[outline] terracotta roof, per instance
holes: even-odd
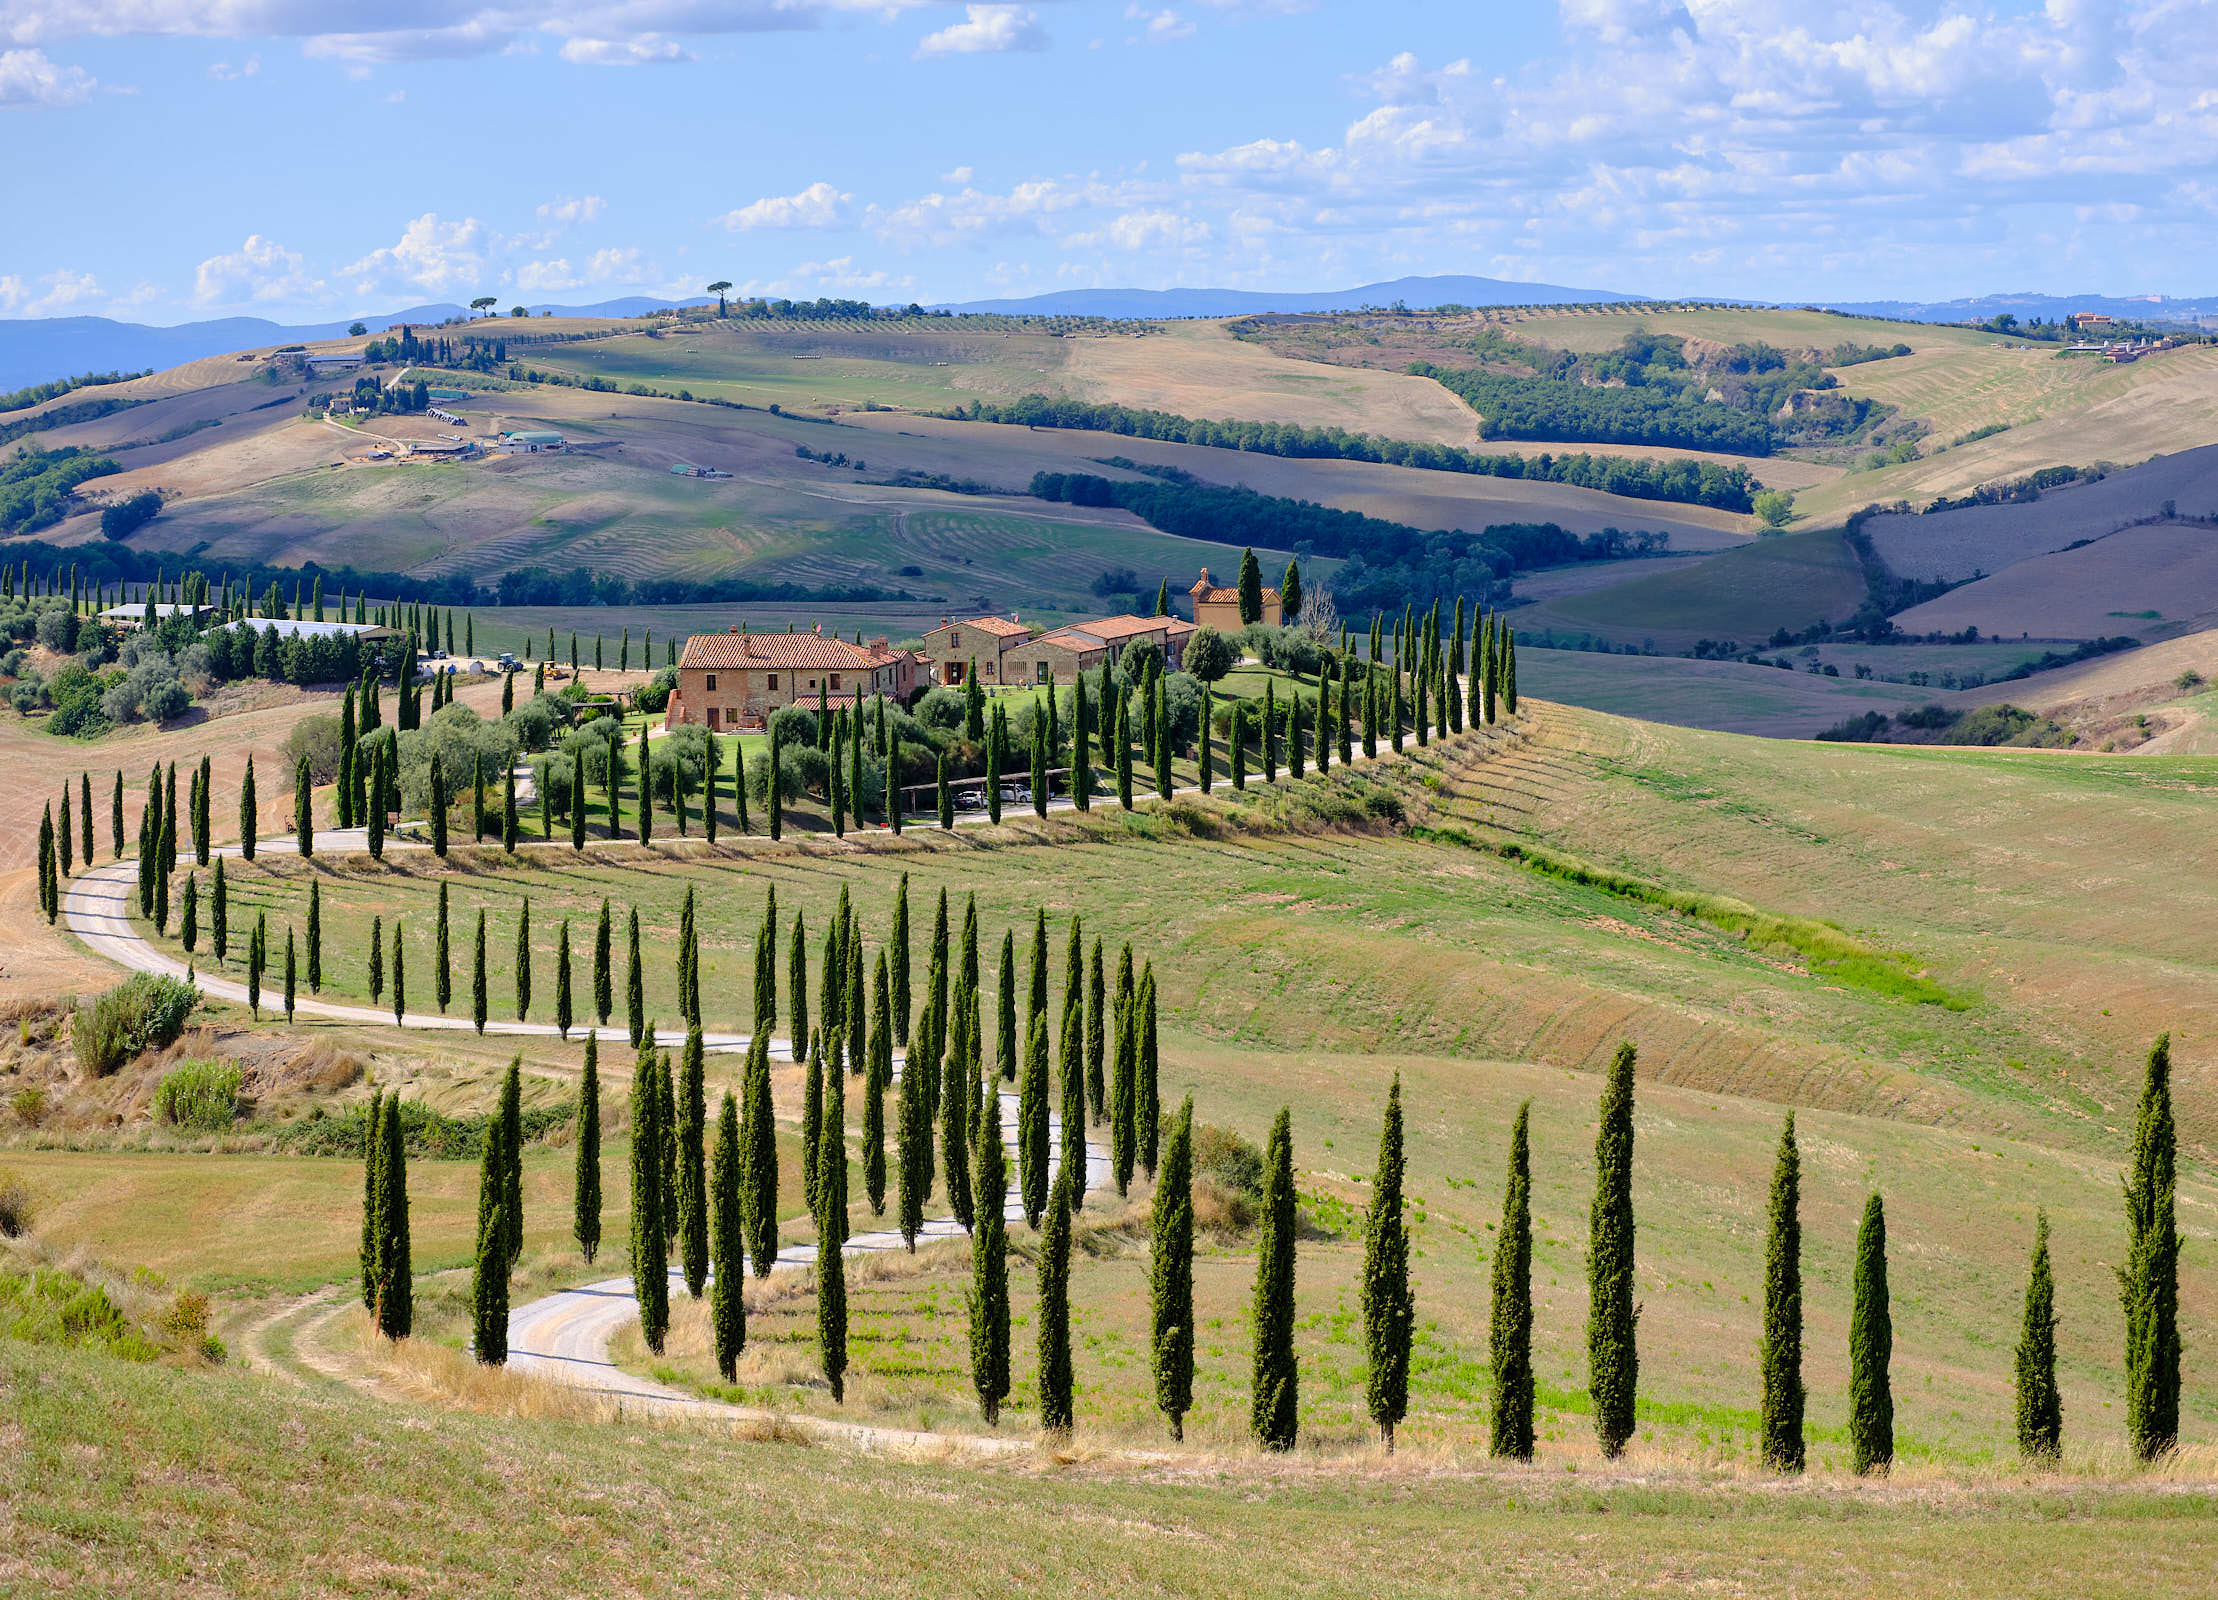
[[[1143,617],[1125,614],[1085,622],[1072,625],[1105,641],[1118,642],[1141,634],[1165,632],[1174,619],[1166,617]]]
[[[1040,644],[1050,644],[1066,650],[1080,652],[1107,649],[1107,641],[1083,626],[1073,625],[1049,632],[1033,642]]]
[[[866,670],[892,665],[906,654],[879,645],[859,646],[839,638],[811,633],[759,634],[729,632],[689,636],[679,664],[682,669],[762,667],[768,669]]]
[[[1237,604],[1240,598],[1238,587],[1218,587],[1204,588],[1198,584],[1191,592],[1197,603],[1226,604]],[[1265,605],[1282,602],[1280,592],[1274,587],[1266,587],[1261,590],[1261,600]]]
[[[1004,637],[1028,638],[1033,633],[1029,626],[999,616],[982,616],[950,624],[942,624],[941,627],[955,626],[972,628]]]

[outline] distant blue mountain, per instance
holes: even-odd
[[[2207,297],[2176,297],[2160,295],[2121,297],[2092,294],[2065,296],[2026,292],[1981,295],[1940,302],[1881,301],[1828,303],[1833,310],[1921,322],[1975,323],[2009,312],[2024,323],[2036,319],[2054,323],[2075,312],[2107,314],[2125,320],[2193,325],[2218,315],[2218,299]]]
[[[980,313],[1087,316],[1136,319],[1227,316],[1274,312],[1337,311],[1398,304],[1417,309],[1449,304],[1476,306],[1618,302],[1639,298],[1618,292],[1470,276],[1408,277],[1341,290],[1283,293],[1218,289],[1094,289],[1058,291],[1035,296],[955,303],[933,309]]]
[[[0,319],[0,392],[85,371],[160,369],[207,356],[271,345],[341,337],[353,322],[362,321],[373,333],[404,324],[420,326],[470,314],[467,307],[450,304],[426,304],[391,312],[305,325],[288,325],[257,318],[237,317],[159,327],[88,316],[41,319]],[[631,317],[676,304],[703,304],[701,298],[677,302],[641,297],[628,297],[587,306],[527,305],[530,314]]]

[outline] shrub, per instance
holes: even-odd
[[[2174,681],[2176,688],[2182,693],[2190,693],[2202,687],[2206,680],[2199,671],[2190,668],[2181,672]]]
[[[10,1104],[13,1113],[18,1120],[28,1126],[36,1126],[43,1120],[46,1098],[44,1089],[36,1086],[27,1086],[18,1090],[11,1098]]]
[[[337,780],[341,755],[341,719],[336,715],[324,714],[304,718],[295,724],[281,747],[284,759],[281,772],[295,772],[302,757],[308,759],[312,781],[318,785],[325,785]]]
[[[1193,1133],[1194,1171],[1198,1177],[1211,1177],[1229,1191],[1254,1199],[1261,1199],[1266,1167],[1261,1149],[1235,1131],[1209,1124],[1196,1124]]]
[[[404,1099],[399,1102],[404,1147],[411,1157],[473,1161],[480,1158],[488,1115],[455,1118],[438,1113],[417,1100]],[[273,1146],[292,1154],[324,1156],[359,1156],[362,1147],[367,1104],[354,1106],[345,1115],[312,1117],[282,1124],[273,1132]],[[522,1139],[527,1144],[568,1132],[575,1120],[575,1101],[524,1109],[519,1117]]]
[[[155,1116],[162,1122],[191,1131],[217,1133],[227,1130],[238,1115],[242,1073],[236,1063],[189,1059],[166,1072],[156,1091],[153,1104]]]
[[[177,978],[141,973],[98,995],[77,1013],[72,1024],[72,1043],[79,1066],[88,1076],[99,1077],[114,1073],[143,1050],[165,1046],[176,1038],[200,996],[197,988]]]
[[[111,540],[123,540],[157,515],[163,505],[159,491],[149,490],[108,506],[101,514],[101,529],[103,536]]]
[[[27,1183],[14,1173],[0,1170],[0,1237],[13,1238],[20,1236],[29,1229],[35,1214],[35,1199]]]
[[[1202,682],[1212,683],[1224,677],[1235,663],[1233,646],[1213,628],[1204,626],[1189,636],[1183,658],[1184,670]]]

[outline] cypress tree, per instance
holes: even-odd
[[[728,1384],[736,1380],[736,1361],[745,1343],[745,1310],[741,1291],[746,1267],[742,1218],[739,1120],[735,1099],[727,1090],[720,1104],[715,1145],[708,1172],[710,1196],[709,1215],[713,1268],[710,1280],[710,1318],[714,1356],[719,1373]]]
[[[2044,1210],[2039,1212],[2025,1295],[2023,1328],[2016,1354],[2016,1432],[2019,1451],[2028,1461],[2050,1464],[2058,1460],[2061,1444],[2061,1399],[2056,1377],[2056,1321],[2050,1257],[2048,1221]]]
[[[769,1276],[777,1253],[778,1162],[771,1097],[769,1038],[765,1031],[751,1039],[742,1091],[744,1185],[742,1196],[743,1219],[753,1273],[759,1278]]]
[[[650,1042],[644,1009],[643,974],[640,945],[638,912],[635,905],[628,910],[628,957],[626,983],[627,1016],[629,1037],[634,1049]]]
[[[1140,1163],[1152,1177],[1156,1174],[1161,1124],[1156,986],[1151,961],[1144,966],[1138,989],[1138,1008],[1135,1113]]]
[[[1891,1309],[1887,1275],[1885,1218],[1881,1197],[1876,1192],[1868,1197],[1858,1235],[1850,1329],[1850,1404],[1849,1427],[1853,1467],[1858,1473],[1887,1472],[1894,1456],[1893,1409],[1890,1374],[1892,1346]]]
[[[239,846],[242,857],[250,862],[254,859],[256,839],[256,814],[257,808],[253,759],[251,753],[247,758],[241,786],[239,804]],[[373,836],[379,824],[373,820]]]
[[[516,933],[513,963],[517,1020],[527,1020],[532,996],[532,967],[530,899],[527,894],[522,899]]]
[[[580,748],[573,753],[571,780],[567,810],[573,852],[583,852],[586,842],[586,820],[584,751]]]
[[[664,1213],[661,1108],[657,1069],[652,1044],[641,1046],[636,1061],[631,1102],[631,1261],[634,1290],[640,1309],[642,1336],[650,1352],[661,1354],[668,1327],[668,1252]]]
[[[1277,774],[1276,757],[1273,742],[1277,732],[1278,716],[1274,681],[1267,679],[1260,723],[1258,741],[1264,779],[1268,782],[1275,782]]]
[[[1198,744],[1197,762],[1199,787],[1205,795],[1212,791],[1214,776],[1213,694],[1209,685],[1205,683],[1202,688],[1201,706],[1197,738]]]
[[[967,1296],[973,1386],[988,1426],[997,1425],[1000,1405],[1010,1392],[1010,1321],[1006,1237],[1007,1163],[997,1118],[980,1129],[973,1199],[976,1222],[971,1241],[971,1281]]]
[[[412,1259],[406,1177],[406,1154],[398,1094],[383,1101],[383,1152],[378,1163],[378,1229],[373,1314],[380,1334],[393,1341],[409,1336],[413,1322]]]
[[[1044,717],[1035,717],[1031,756],[1031,771],[1030,776],[1031,798],[1036,815],[1045,818],[1048,807],[1048,769],[1047,740]],[[1047,700],[1052,705],[1053,691],[1050,687]]]
[[[782,838],[782,728],[773,725],[767,761],[765,802],[768,810],[768,835],[774,841]]]
[[[381,860],[388,814],[386,803],[387,767],[387,741],[379,740],[371,748],[371,770],[366,802],[369,809],[368,820],[367,847],[374,859]]]
[[[373,927],[366,965],[369,991],[373,1003],[381,1002],[384,992],[384,961],[382,916],[373,916]]]
[[[1138,998],[1132,970],[1129,944],[1122,950],[1119,981],[1113,1005],[1115,1050],[1108,1088],[1112,1176],[1121,1197],[1127,1193],[1138,1155]]]
[[[1492,1300],[1490,1322],[1490,1359],[1494,1388],[1490,1422],[1490,1451],[1497,1457],[1530,1461],[1534,1447],[1534,1375],[1531,1340],[1532,1325],[1529,1121],[1530,1101],[1522,1103],[1513,1126],[1501,1225],[1492,1268]]]
[[[119,769],[115,774],[111,797],[110,816],[112,851],[112,859],[121,859],[125,836],[124,823],[124,789],[123,776]]]
[[[660,1100],[659,1124],[662,1135],[662,1212],[667,1241],[674,1245],[680,1242],[686,1219],[685,1162],[681,1152],[680,1113],[676,1085],[668,1051],[664,1050],[657,1056],[656,1085]],[[656,1031],[651,1022],[647,1031],[651,1040]]]
[[[816,1218],[818,1238],[817,1267],[817,1318],[822,1369],[836,1404],[844,1400],[844,1378],[847,1365],[847,1306],[843,1254],[847,1233],[847,1164],[844,1134],[844,1080],[838,1065],[840,1034],[833,1030],[825,1075],[824,1119],[818,1135]]]
[[[698,941],[693,887],[689,884],[681,910],[677,960],[678,995],[681,1016],[690,1025],[698,1026],[700,1022],[698,975]]]
[[[1107,996],[1101,939],[1097,935],[1092,946],[1087,974],[1085,1026],[1085,1058],[1087,1101],[1092,1121],[1099,1124],[1108,1112],[1105,1076],[1107,1037]]]
[[[574,1019],[573,1011],[569,920],[565,917],[560,925],[558,939],[555,1010],[555,1021],[559,1036],[566,1041]]]
[[[976,994],[972,977],[967,971],[959,977],[954,1006],[953,1044],[943,1059],[944,1087],[940,1100],[942,1162],[950,1207],[956,1222],[967,1230],[974,1228],[976,1219],[972,1204],[970,1152],[973,1140],[971,1116],[976,1096],[972,1069],[977,1065]],[[975,936],[974,921],[968,930]]]
[[[998,1077],[1003,1080],[1013,1082],[1017,1073],[1016,987],[1013,945],[1013,930],[1005,930],[998,970],[996,1004],[996,1058]]]
[[[888,949],[894,1040],[905,1049],[909,1041],[912,1007],[910,929],[909,872],[903,871],[898,888]]]
[[[913,1051],[897,1085],[896,1132],[898,1227],[906,1247],[912,1254],[924,1221],[924,1210],[930,1179],[923,1150],[931,1135],[920,1082],[927,1068]]]
[[[1290,1111],[1283,1107],[1274,1120],[1266,1155],[1265,1189],[1260,1219],[1257,1272],[1253,1301],[1253,1334],[1251,1427],[1259,1442],[1269,1449],[1291,1450],[1297,1438],[1298,1373],[1293,1345],[1295,1302],[1295,1208]]]
[[[718,834],[719,791],[721,775],[721,742],[713,733],[708,739],[705,747],[703,810],[704,835],[711,846],[717,842]],[[681,807],[681,825],[684,812]]]
[[[374,1089],[364,1117],[362,1150],[364,1174],[362,1225],[359,1256],[361,1297],[364,1309],[374,1312],[377,1304],[380,1259],[379,1208],[382,1199],[381,1166],[384,1150],[383,1091]]]
[[[792,1059],[799,1063],[809,1052],[810,1038],[808,999],[807,945],[803,912],[796,910],[789,945],[788,1004],[790,1016],[789,1039]]]
[[[509,1261],[506,1245],[507,1224],[504,1173],[512,1154],[506,1148],[503,1122],[497,1118],[489,1120],[482,1139],[480,1193],[472,1299],[473,1319],[472,1349],[479,1363],[494,1366],[504,1365],[508,1355]]]
[[[652,777],[647,725],[641,725],[638,764],[638,803],[637,807],[639,840],[644,845],[652,841]]]
[[[404,944],[401,918],[396,917],[393,933],[392,946],[391,988],[396,1026],[401,1025],[406,1011],[406,987],[404,961]]]
[[[1169,1422],[1172,1439],[1182,1440],[1184,1415],[1191,1409],[1194,1369],[1192,1149],[1192,1098],[1183,1101],[1164,1159],[1152,1206],[1150,1284],[1151,1310],[1151,1356],[1156,1403]]]
[[[283,1002],[286,1019],[290,1023],[294,1020],[297,992],[296,954],[294,930],[288,925],[284,969]]]
[[[865,1048],[869,1069],[865,1075],[863,1117],[863,1163],[865,1191],[873,1216],[884,1215],[886,1195],[885,1120],[885,1092],[890,1085],[880,1080],[877,1064],[880,1039],[886,1042],[890,1067],[890,1007],[887,965],[882,948],[876,963],[873,988],[869,1040]]]
[[[259,1003],[266,956],[266,929],[264,916],[258,914],[256,925],[250,937],[248,956],[247,986],[250,1011],[255,1019],[259,1021]]]
[[[1039,1251],[1038,1272],[1038,1389],[1042,1431],[1053,1437],[1067,1437],[1074,1427],[1072,1352],[1070,1338],[1069,1284],[1071,1235],[1071,1174],[1067,1171],[1058,1177],[1048,1208]]]
[[[443,860],[448,852],[448,813],[451,804],[440,761],[434,756],[430,765],[428,806],[433,850]]]
[[[486,911],[481,907],[478,912],[473,947],[472,1002],[472,1018],[475,1031],[482,1036],[488,1017],[488,996],[486,918]]]
[[[2171,1450],[2177,1441],[2182,1343],[2178,1322],[2178,1241],[2175,1206],[2176,1132],[2171,1100],[2169,1034],[2160,1035],[2151,1050],[2137,1112],[2135,1143],[2125,1187],[2127,1246],[2119,1280],[2126,1325],[2126,1419],[2129,1442],[2138,1460],[2149,1462]]]
[[[576,1112],[573,1234],[588,1265],[595,1259],[601,1236],[602,1191],[600,1165],[600,1115],[596,1032],[588,1031]]]
[[[1071,732],[1072,750],[1070,789],[1075,807],[1082,812],[1090,810],[1092,772],[1089,727],[1090,709],[1085,673],[1079,670],[1075,681]]]
[[[210,902],[210,928],[212,945],[219,963],[228,956],[228,897],[226,876],[223,858],[217,857],[214,866]]]
[[[1048,1197],[1048,1052],[1044,1012],[1034,1012],[1027,1027],[1025,1065],[1020,1081],[1018,1123],[1018,1155],[1020,1202],[1028,1225],[1037,1231]]]
[[[819,1036],[813,1043],[807,1059],[801,1122],[804,1194],[806,1203],[813,1217],[817,1207],[817,1182],[819,1171],[817,1152],[821,1137],[824,1096],[823,1038]]]
[[[1636,1051],[1629,1042],[1620,1045],[1608,1071],[1600,1106],[1596,1145],[1596,1191],[1591,1211],[1588,1262],[1590,1305],[1587,1332],[1590,1390],[1595,1428],[1606,1458],[1618,1457],[1633,1432],[1638,1366],[1636,1336],[1637,1312],[1633,1300],[1635,1226],[1632,1201],[1633,1111]]]
[[[848,1046],[848,1071],[859,1073],[867,1070],[868,1036],[865,1031],[865,995],[863,941],[851,909],[846,910],[842,937],[844,988],[842,1023]]]
[[[1409,1243],[1402,1211],[1405,1164],[1403,1122],[1398,1072],[1391,1087],[1383,1120],[1380,1153],[1371,1186],[1371,1203],[1367,1218],[1362,1287],[1362,1302],[1368,1360],[1366,1394],[1369,1413],[1381,1430],[1387,1452],[1392,1453],[1395,1429],[1407,1411],[1408,1381],[1414,1330],[1414,1301],[1409,1272]]]
[[[514,767],[511,762],[507,766],[504,777],[502,827],[502,847],[506,853],[514,855],[518,841],[518,816]]]
[[[312,779],[308,757],[302,756],[296,766],[295,779],[294,814],[296,847],[302,858],[313,856],[314,832],[312,814]]]
[[[698,1299],[709,1270],[709,1202],[704,1164],[705,1122],[705,1053],[700,1029],[697,1025],[689,1029],[682,1054],[676,1098],[676,1128],[679,1151],[677,1191],[680,1213],[681,1262],[688,1293]]]
[[[197,914],[198,896],[196,874],[189,871],[183,894],[180,934],[181,945],[189,957],[194,951],[198,941]],[[316,975],[313,942],[310,951],[310,971],[312,981]],[[311,915],[315,908],[312,898]]]
[[[58,879],[66,879],[72,870],[74,853],[73,838],[73,822],[68,783],[65,779],[59,808],[56,850]]]
[[[1765,1278],[1764,1319],[1758,1354],[1762,1383],[1761,1442],[1764,1461],[1776,1471],[1794,1473],[1803,1470],[1806,1449],[1803,1426],[1806,1397],[1801,1375],[1802,1321],[1799,1204],[1799,1157],[1792,1111],[1786,1113],[1771,1190]]]
[[[440,886],[435,925],[435,996],[442,1015],[448,1009],[452,996],[451,969],[449,884],[443,879]],[[311,973],[315,973],[314,956],[317,898],[312,891],[311,906]]]
[[[1165,692],[1162,681],[1158,676],[1150,689],[1151,736],[1155,751],[1156,785],[1159,799],[1170,800],[1175,792],[1172,740],[1165,703]]]
[[[596,927],[593,951],[593,996],[594,1012],[598,1025],[606,1026],[613,1004],[611,911],[609,899],[604,896],[601,902]]]
[[[1074,917],[1073,957],[1063,1011],[1058,1067],[1061,1078],[1061,1146],[1058,1176],[1070,1179],[1070,1202],[1074,1208],[1082,1206],[1087,1180],[1086,1126],[1087,1100],[1083,1066],[1082,1005],[1076,957],[1076,933]]]
[[[55,848],[55,832],[52,817],[52,807],[50,802],[43,807],[38,842],[38,881],[39,909],[50,925],[56,920],[58,909],[58,876]]]
[[[1002,788],[1007,734],[1004,708],[996,704],[986,733],[985,777],[985,798],[990,822],[998,826],[1001,820]]]

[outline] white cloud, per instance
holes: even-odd
[[[818,180],[794,195],[764,197],[726,213],[719,221],[732,232],[765,229],[823,229],[844,226],[850,219],[849,208],[854,196],[841,192],[828,182]]]
[[[1102,228],[1068,235],[1063,242],[1067,249],[1112,249],[1134,252],[1198,245],[1207,242],[1214,234],[1209,223],[1162,208],[1127,212],[1111,219]]]
[[[343,269],[361,293],[384,287],[406,287],[433,293],[473,291],[490,276],[488,253],[490,243],[482,224],[473,217],[447,223],[431,212],[408,222],[396,244],[372,252]]]
[[[40,49],[12,50],[0,51],[0,109],[49,109],[71,107],[84,103],[98,87],[98,81],[79,67],[55,64]]]
[[[250,55],[241,63],[236,66],[226,60],[214,62],[207,69],[207,77],[219,81],[227,81],[253,77],[259,74],[260,64],[259,55]]]
[[[919,59],[958,54],[990,53],[1045,50],[1050,42],[1034,11],[1020,4],[966,4],[966,19],[926,36],[915,50]]]
[[[973,181],[974,169],[970,166],[964,164],[940,175],[942,182],[967,185]]]
[[[1144,23],[1141,33],[1127,42],[1159,44],[1192,37],[1196,31],[1195,23],[1169,8],[1151,12],[1143,5],[1129,4],[1125,11],[1126,20]]]
[[[567,258],[526,262],[515,272],[515,285],[521,291],[529,293],[543,293],[567,290],[580,286],[583,280],[574,273]]]
[[[612,40],[589,38],[570,38],[560,49],[561,58],[574,64],[621,67],[689,62],[695,59],[691,53],[674,42],[650,33],[632,39]]]
[[[270,302],[298,302],[322,293],[324,286],[303,271],[303,257],[260,235],[250,235],[238,251],[205,258],[197,269],[192,302],[200,307]]]
[[[52,316],[69,312],[100,297],[98,281],[90,274],[61,269],[48,274],[31,283],[16,275],[0,275],[0,312],[29,317]]]
[[[605,199],[596,195],[575,198],[563,195],[537,206],[537,214],[541,219],[564,225],[594,222],[605,209]]]
[[[1117,204],[1139,193],[1134,187],[1036,178],[1016,185],[1005,194],[986,193],[968,185],[956,193],[933,192],[888,210],[873,208],[867,220],[885,236],[907,244],[942,244],[1012,233],[1052,234],[1052,218],[1081,208]]]
[[[595,284],[637,284],[654,280],[660,275],[638,247],[610,247],[595,251],[589,260],[585,272],[586,281]]]
[[[26,44],[76,37],[141,35],[302,40],[307,55],[359,64],[470,57],[506,51],[534,38],[562,38],[564,58],[594,65],[689,59],[666,35],[711,36],[815,28],[843,16],[860,15],[888,22],[923,4],[925,0],[554,0],[529,8],[512,0],[480,0],[442,9],[425,3],[375,4],[370,0],[0,0],[0,39]]]

